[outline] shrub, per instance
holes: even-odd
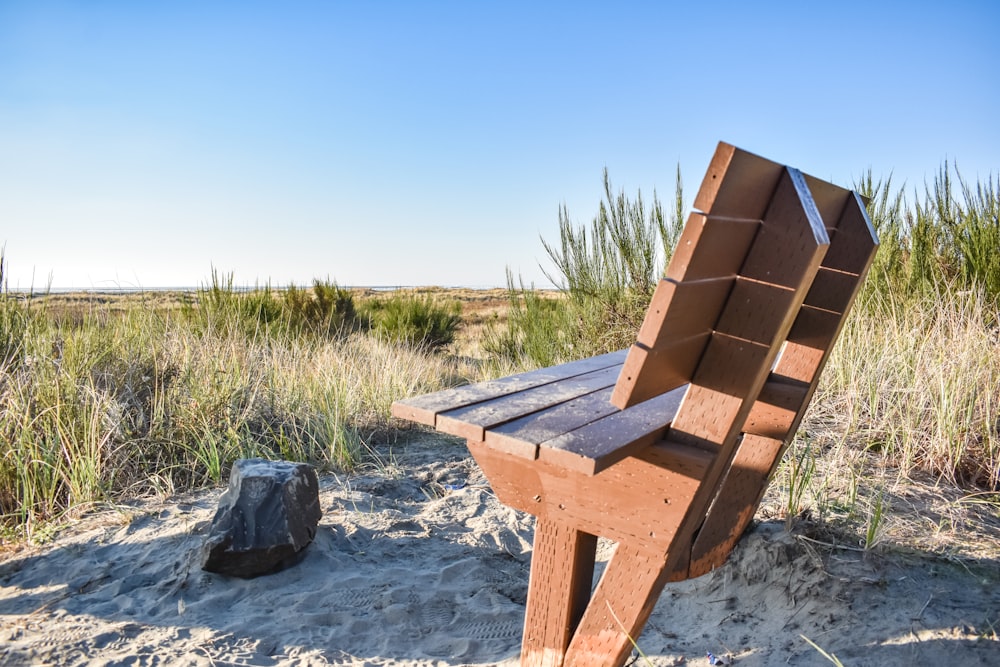
[[[365,311],[373,331],[389,340],[436,349],[450,344],[460,323],[461,304],[457,302],[440,303],[431,296],[417,297],[402,295],[395,295],[385,300],[373,300],[367,303]]]
[[[350,292],[329,281],[315,279],[311,290],[299,288],[292,284],[282,295],[282,308],[289,327],[294,332],[311,332],[325,336],[344,332],[354,327],[356,320],[356,310],[353,298]]]
[[[239,290],[234,287],[233,273],[223,276],[213,266],[210,284],[197,289],[194,300],[188,302],[183,310],[198,332],[215,335],[239,335],[248,339],[265,338],[288,327],[284,326],[282,305],[268,286],[251,290]]]
[[[486,334],[485,349],[509,362],[540,366],[624,348],[632,343],[653,293],[682,228],[683,191],[679,167],[676,177],[675,208],[668,219],[655,193],[651,207],[647,210],[640,191],[632,201],[622,191],[615,195],[606,169],[603,178],[605,200],[600,203],[598,213],[588,227],[573,225],[564,206],[559,213],[560,244],[542,243],[555,267],[555,273],[545,273],[564,297],[561,301],[541,300],[508,274],[508,290],[511,308],[506,328],[495,327]]]
[[[523,283],[517,284],[509,270],[507,276],[509,307],[506,320],[488,323],[483,333],[482,346],[496,364],[518,364],[528,363],[539,366],[551,366],[565,359],[574,342],[566,340],[567,332],[572,331],[573,310],[564,298],[552,298],[537,290],[526,288]]]
[[[974,187],[963,179],[958,171],[945,162],[931,184],[925,184],[923,197],[914,191],[912,205],[908,205],[902,188],[893,191],[890,178],[874,182],[870,171],[854,185],[861,194],[870,198],[869,213],[880,238],[880,248],[866,286],[869,292],[940,296],[954,289],[981,289],[988,300],[1000,304],[1000,210],[1000,178],[989,177]]]
[[[351,293],[329,281],[314,280],[312,289],[299,288],[293,284],[283,291],[272,290],[270,286],[248,290],[239,290],[234,287],[232,274],[222,277],[213,267],[210,285],[197,290],[195,299],[186,305],[184,311],[199,330],[230,335],[236,334],[250,339],[311,334],[327,337],[349,331],[356,326],[356,309]]]

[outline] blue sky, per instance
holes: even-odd
[[[920,190],[947,159],[970,181],[1000,173],[1000,2],[627,2],[623,3],[460,2],[0,2],[0,243],[5,246],[9,287],[187,287],[206,282],[213,266],[241,283],[304,284],[319,276],[346,285],[502,285],[506,269],[545,286],[539,263],[548,265],[538,236],[556,240],[560,204],[580,223],[590,222],[601,199],[601,171],[607,166],[615,188],[672,202],[676,166],[680,164],[689,203],[719,139],[847,186],[867,170]]]

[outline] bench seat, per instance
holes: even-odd
[[[491,449],[531,460],[545,460],[565,468],[593,475],[658,440],[670,425],[686,390],[685,385],[623,410],[611,404],[610,399],[626,356],[626,350],[494,380],[445,390],[395,402],[392,408],[394,416],[435,427],[439,431],[485,444]]]

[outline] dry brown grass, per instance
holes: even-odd
[[[1000,363],[995,314],[986,313],[984,303],[970,296],[969,301],[935,308],[916,309],[891,317],[862,309],[854,313],[794,444],[769,489],[760,516],[816,521],[818,537],[874,553],[884,549],[917,551],[957,559],[996,559],[1000,554],[1000,493],[989,489],[990,465],[971,465],[968,456],[982,456],[984,443],[996,450],[998,434],[989,427],[1000,415]],[[311,400],[302,393],[321,395],[354,423],[382,424],[393,396],[409,395],[459,381],[478,381],[510,371],[488,362],[481,345],[483,330],[492,323],[504,323],[509,307],[507,291],[433,288],[394,291],[354,290],[355,300],[381,299],[398,294],[461,302],[463,322],[454,341],[443,354],[423,355],[372,340],[358,340],[348,346],[262,351],[186,351],[195,357],[177,363],[212,374],[212,365],[232,354],[249,354],[268,367],[266,389],[304,406]],[[153,292],[142,294],[63,294],[35,297],[31,305],[68,320],[96,316],[110,318],[137,310],[174,311],[193,295]],[[804,492],[792,499],[793,480]],[[338,369],[346,369],[340,381],[333,377]]]

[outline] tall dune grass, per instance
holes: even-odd
[[[219,482],[235,458],[254,456],[310,461],[326,469],[349,469],[357,464],[373,438],[384,439],[389,429],[389,407],[393,400],[458,382],[456,362],[415,345],[406,345],[361,331],[348,335],[319,318],[317,327],[292,327],[261,315],[262,308],[284,303],[273,293],[238,294],[224,286],[204,301],[176,311],[134,307],[113,316],[101,307],[68,321],[36,304],[5,293],[0,296],[0,340],[5,341],[0,360],[0,523],[9,534],[29,534],[35,525],[87,504]]]
[[[921,473],[961,487],[1000,490],[1000,311],[983,288],[964,290],[951,288],[946,299],[929,295],[913,298],[867,292],[867,299],[878,303],[862,303],[847,322],[823,376],[806,429],[822,432],[839,446],[862,451],[903,477]]]
[[[564,206],[559,213],[559,243],[541,240],[555,271],[545,274],[558,287],[564,298],[556,300],[541,297],[509,272],[507,278],[511,312],[506,321],[487,330],[484,339],[484,347],[496,360],[508,365],[544,366],[620,349],[631,344],[642,321],[651,297],[683,227],[683,184],[678,166],[672,210],[667,214],[655,192],[648,208],[640,192],[632,199],[622,191],[614,192],[606,168],[603,175],[603,198],[596,215],[588,226],[574,224]]]
[[[924,185],[922,194],[915,187],[909,200],[905,186],[894,187],[891,178],[875,180],[870,171],[855,184],[855,189],[870,199],[869,212],[880,238],[881,246],[868,280],[868,287],[883,294],[904,295],[933,294],[946,299],[953,290],[979,289],[989,300],[1000,301],[1000,176],[990,176],[975,184],[966,181],[955,167],[944,163],[931,183]]]

